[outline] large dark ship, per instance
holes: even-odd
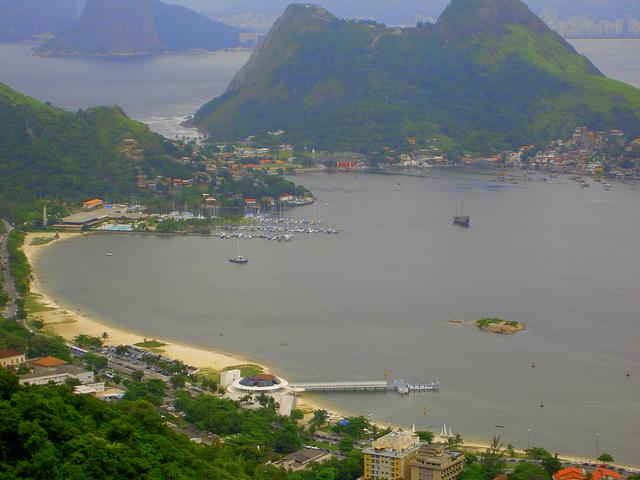
[[[459,211],[456,206],[456,211],[454,215],[454,224],[466,228],[470,228],[470,216],[464,213],[464,206],[462,202]]]

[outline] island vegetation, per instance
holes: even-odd
[[[495,318],[483,318],[476,321],[475,326],[484,331],[500,334],[514,334],[525,329],[524,323],[511,320],[506,320],[493,317]]]

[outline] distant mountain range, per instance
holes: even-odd
[[[202,130],[219,139],[236,140],[252,135],[267,137],[267,131],[285,130],[282,141],[323,149],[367,151],[406,144],[406,137],[438,137],[445,151],[487,152],[545,141],[567,134],[580,124],[597,129],[620,128],[632,134],[640,134],[640,90],[604,77],[595,67],[518,0],[452,0],[435,25],[427,22],[415,28],[389,28],[375,22],[342,21],[321,7],[305,4],[291,5],[279,19],[261,45],[231,83],[225,94],[200,108],[192,121]]]
[[[436,19],[448,4],[447,0],[319,0],[319,5],[333,12],[340,17],[372,18],[379,21],[394,24],[413,22],[415,15],[430,16]],[[640,19],[640,2],[633,0],[528,0],[524,2],[533,10],[539,13],[544,9],[554,9],[560,17],[586,16],[597,19],[616,19],[628,14]],[[280,15],[290,2],[286,0],[172,0],[176,3],[206,12],[232,14],[261,14]]]
[[[73,27],[40,47],[36,52],[41,55],[61,56],[74,55],[125,55],[148,54],[167,52],[178,52],[196,49],[209,50],[218,50],[240,46],[239,35],[241,30],[212,20],[182,6],[168,5],[158,0],[88,0],[79,20]]]
[[[78,17],[77,0],[5,0],[0,2],[0,41],[7,42],[21,41],[31,39],[34,35],[51,34],[56,35],[72,27]]]

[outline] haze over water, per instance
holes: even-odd
[[[600,451],[611,451],[618,460],[632,462],[640,458],[640,381],[638,288],[640,284],[640,226],[640,191],[619,183],[608,193],[597,184],[586,191],[567,179],[554,184],[522,183],[498,190],[483,177],[441,171],[436,179],[367,175],[315,175],[294,177],[316,193],[319,205],[294,211],[295,216],[320,216],[345,229],[340,235],[300,238],[285,244],[262,240],[242,241],[242,251],[252,262],[242,269],[226,260],[235,253],[236,242],[203,237],[93,236],[52,245],[39,263],[48,290],[59,300],[138,332],[247,354],[295,381],[382,379],[385,368],[395,377],[417,382],[441,380],[440,393],[402,396],[395,393],[337,394],[317,396],[332,406],[397,424],[439,427],[445,422],[468,439],[488,439],[498,423],[504,440],[524,449],[527,445],[527,428],[532,430],[532,443],[554,451],[594,456],[596,432],[600,434]],[[490,315],[526,322],[525,333],[510,337],[482,333],[473,327],[448,324],[451,319],[471,320]],[[453,227],[451,218],[456,202],[463,200],[472,215],[472,229]],[[426,402],[430,415],[421,415]]]

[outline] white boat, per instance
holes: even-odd
[[[105,253],[106,256],[111,257],[113,256],[113,253]]]
[[[240,254],[240,239],[238,236],[237,241],[237,254],[236,256],[229,259],[230,263],[241,264],[247,264],[249,260],[241,255]]]

